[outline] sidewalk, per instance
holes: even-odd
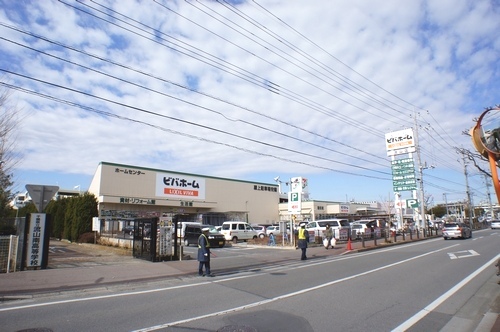
[[[126,283],[153,281],[168,278],[193,275],[197,274],[198,263],[195,258],[179,261],[152,262],[132,257],[131,251],[97,245],[69,243],[61,241],[54,244],[63,245],[73,251],[80,252],[80,256],[68,258],[62,257],[51,257],[49,253],[49,260],[48,269],[23,271],[0,274],[0,300],[11,298],[40,296],[46,293],[57,293],[72,290],[80,290],[98,287],[103,287]],[[277,246],[273,247],[264,246],[268,249],[272,248],[276,250],[276,254],[270,255],[256,255],[247,260],[235,259],[227,259],[218,262],[215,258],[212,263],[212,269],[215,274],[225,274],[243,269],[248,269],[276,264],[282,262],[300,259],[300,252],[294,248]],[[317,259],[329,256],[347,254],[347,243],[335,245],[335,249],[326,250],[323,246],[311,244],[308,250],[308,259]],[[362,242],[351,242],[352,252],[362,249]],[[373,241],[368,241],[364,244],[368,248],[373,247]],[[378,247],[382,247],[383,239],[378,241]],[[241,243],[236,246],[252,246],[245,243]]]

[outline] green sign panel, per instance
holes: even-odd
[[[393,186],[394,192],[409,191],[415,190],[417,189],[416,185],[404,185],[402,186]]]
[[[409,180],[393,181],[393,186],[397,186],[412,185],[416,185],[416,181],[415,179],[411,179]]]
[[[417,199],[407,199],[406,202],[406,207],[411,208],[417,208],[419,207],[419,203]]]
[[[410,174],[414,174],[415,172],[413,168],[411,169],[395,170],[392,171],[393,176],[404,175]]]
[[[393,160],[392,159],[391,164],[394,165],[411,164],[412,166],[414,163],[412,158],[405,158],[403,159]]]
[[[393,188],[395,192],[408,191],[416,190],[416,182],[414,162],[412,158],[405,158],[391,161],[391,166],[393,178]]]
[[[408,180],[415,179],[415,174],[396,175],[395,175],[393,173],[393,181],[403,181]]]
[[[412,164],[403,164],[399,165],[392,165],[391,167],[393,171],[406,170],[414,170],[414,165]]]

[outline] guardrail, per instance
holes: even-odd
[[[334,230],[334,236],[337,240],[337,242],[357,241],[374,240],[385,240],[385,242],[392,242],[405,241],[408,237],[410,240],[429,237],[441,236],[442,234],[440,229],[433,228],[423,229],[410,229],[394,231],[387,228],[374,228],[373,231],[369,228],[363,233],[358,233],[354,234],[350,229]],[[309,231],[310,237],[312,243],[321,244],[324,238],[323,231],[319,230],[314,231]]]

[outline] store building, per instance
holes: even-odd
[[[119,220],[137,218],[159,217],[160,221],[164,220],[169,221],[175,216],[180,221],[195,221],[213,225],[220,225],[227,220],[237,220],[246,221],[252,224],[264,223],[270,224],[279,222],[278,204],[279,200],[278,184],[260,183],[177,172],[104,162],[100,162],[88,190],[98,198],[99,219],[108,220]]]
[[[325,219],[336,218],[346,218],[352,221],[370,216],[371,218],[388,220],[389,216],[377,202],[338,202],[313,200],[301,201],[301,213],[295,213],[296,223]],[[279,213],[281,221],[289,221],[291,218],[291,214],[289,211],[289,207],[288,203],[279,203]]]

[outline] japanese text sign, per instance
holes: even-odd
[[[205,191],[206,187],[204,178],[191,176],[182,174],[168,173],[157,173],[156,178],[156,196],[160,197],[181,198],[205,199]]]

